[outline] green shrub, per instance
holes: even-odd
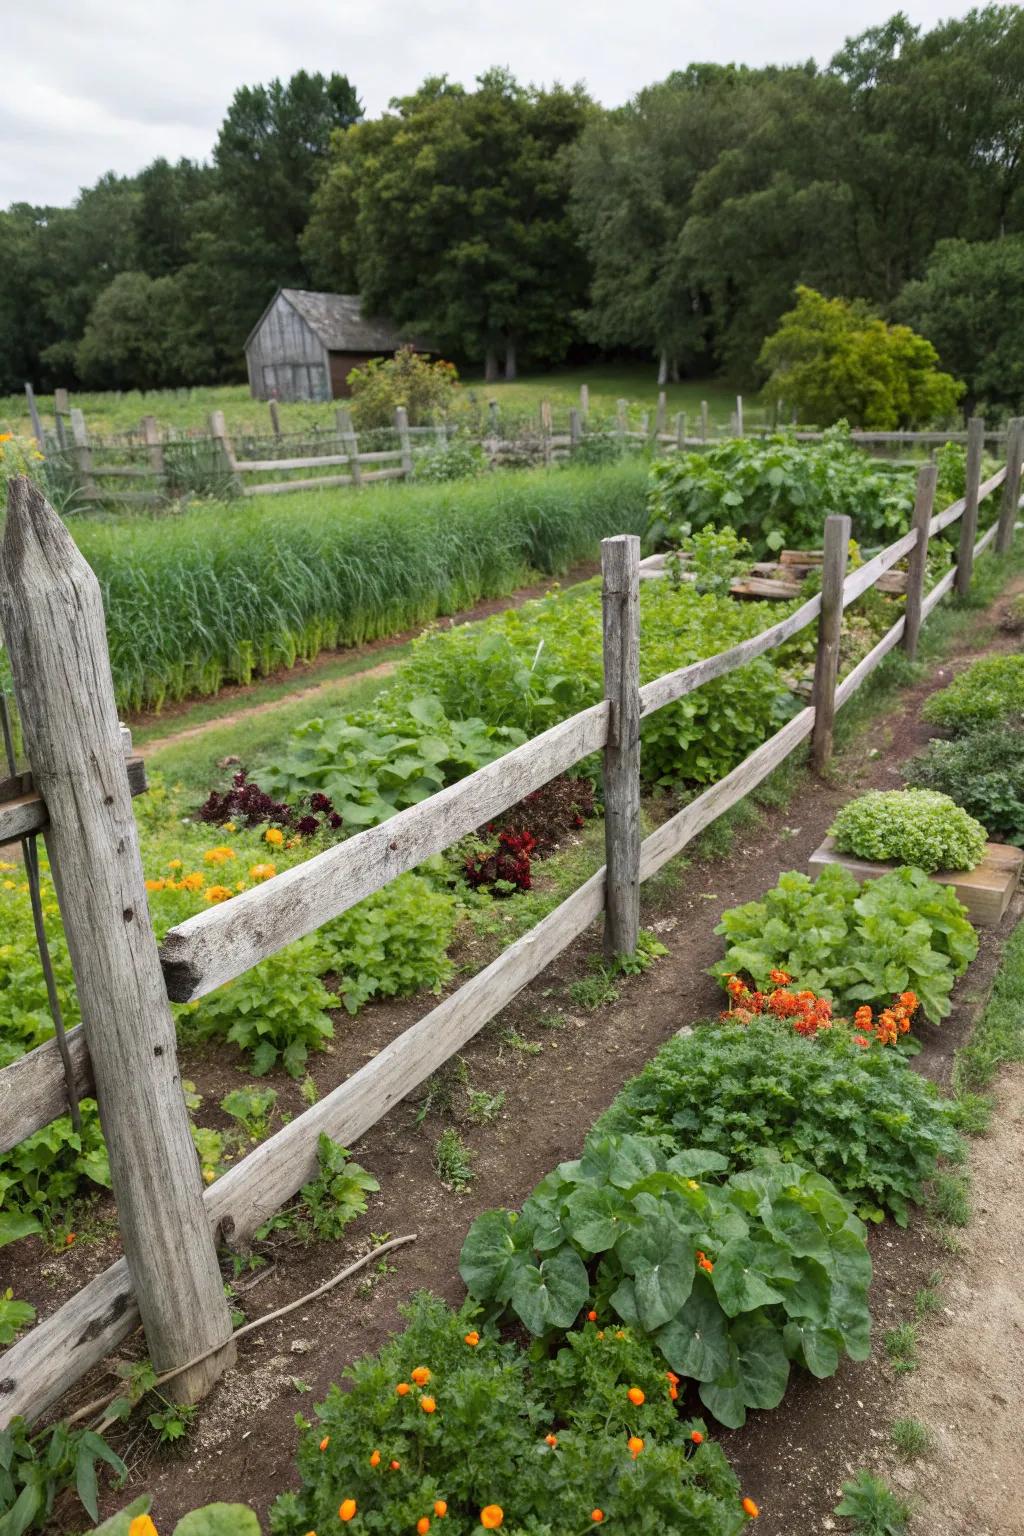
[[[589,1300],[599,1316],[611,1314],[655,1339],[672,1371],[697,1380],[703,1404],[723,1423],[733,1428],[745,1422],[747,1408],[775,1408],[785,1392],[791,1360],[798,1360],[822,1378],[836,1371],[842,1349],[861,1360],[870,1352],[867,1292],[872,1267],[863,1239],[863,1226],[828,1180],[795,1164],[764,1166],[714,1181],[727,1164],[724,1156],[701,1148],[682,1150],[667,1159],[657,1142],[632,1135],[605,1137],[595,1133],[587,1141],[581,1161],[560,1164],[536,1189],[518,1214],[502,1210],[486,1212],[473,1224],[463,1247],[459,1268],[471,1297],[498,1313],[510,1311],[534,1334],[551,1336],[570,1326]]]
[[[937,1159],[958,1152],[954,1107],[890,1048],[861,1049],[844,1028],[823,1029],[813,1038],[802,1037],[787,1026],[763,1018],[748,1025],[711,1026],[669,1041],[635,1079],[627,1083],[597,1127],[608,1134],[632,1130],[657,1140],[667,1154],[689,1146],[722,1154],[730,1169],[778,1161],[809,1166],[830,1180],[866,1220],[881,1220],[887,1209],[904,1226],[910,1204],[922,1201],[922,1183],[935,1172]]]
[[[1024,843],[1024,729],[1000,724],[983,726],[953,740],[933,739],[922,754],[910,760],[903,771],[910,785],[946,794],[984,826],[993,839],[1018,845]]]
[[[488,469],[488,460],[481,446],[477,443],[457,438],[434,444],[416,453],[414,460],[414,476],[417,481],[437,484],[446,482],[476,478],[486,473]]]
[[[67,1210],[85,1196],[110,1188],[110,1170],[96,1102],[85,1098],[80,1101],[81,1131],[75,1132],[69,1115],[60,1117],[21,1142],[0,1157],[0,1246],[42,1228],[52,1232],[66,1223]]]
[[[854,536],[863,543],[885,543],[907,529],[913,503],[914,481],[911,472],[879,463],[851,444],[848,429],[832,428],[820,443],[798,444],[784,433],[764,438],[731,439],[701,452],[678,454],[654,464],[651,470],[648,535],[653,543],[678,542],[682,524],[699,531],[709,524],[728,525],[751,544],[759,559],[784,547],[821,548],[825,515],[844,512],[852,517]]]
[[[459,387],[457,371],[452,363],[442,360],[434,361],[411,346],[403,346],[389,358],[374,358],[348,372],[347,381],[351,395],[353,421],[358,430],[394,427],[395,411],[399,405],[405,406],[410,425],[427,424],[444,417],[452,405]]]
[[[735,1536],[746,1524],[737,1481],[719,1447],[707,1439],[695,1446],[690,1435],[706,1433],[700,1420],[680,1420],[669,1398],[663,1363],[644,1340],[598,1336],[592,1325],[567,1337],[552,1360],[535,1359],[483,1329],[474,1348],[475,1308],[452,1312],[440,1300],[420,1295],[406,1312],[409,1327],[380,1351],[347,1367],[348,1391],[332,1385],[299,1449],[300,1490],[280,1495],[270,1515],[273,1536],[293,1536],[338,1529],[339,1510],[348,1499],[357,1507],[352,1528],[383,1533],[414,1531],[424,1517],[434,1530],[466,1536],[481,1530],[481,1510],[496,1504],[502,1512],[502,1528],[519,1536],[547,1536],[592,1529],[595,1508],[613,1529],[649,1536],[686,1528],[713,1536]],[[648,1400],[634,1410],[626,1392],[638,1384]],[[645,1441],[635,1459],[627,1447],[633,1434]],[[411,1375],[421,1365],[431,1373],[421,1387]],[[442,1518],[434,1518],[438,1500],[446,1507]],[[424,1401],[434,1401],[437,1411],[423,1412]],[[395,1387],[404,1381],[410,1390],[399,1396]]]
[[[217,1502],[187,1513],[175,1526],[170,1536],[261,1536],[261,1527],[255,1512],[245,1504]],[[142,1495],[123,1510],[94,1529],[90,1536],[131,1536],[132,1521],[150,1510],[152,1501],[148,1495]]]
[[[972,870],[983,858],[988,834],[983,826],[946,795],[927,788],[869,792],[844,805],[829,830],[839,851],[874,861],[892,861],[930,871]]]
[[[957,675],[950,684],[927,699],[922,710],[922,718],[929,723],[949,730],[958,736],[987,723],[1000,721],[1019,725],[1024,714],[1024,654],[982,657]]]
[[[715,931],[726,938],[726,956],[712,970],[724,981],[731,974],[746,973],[760,988],[767,985],[771,969],[780,968],[799,978],[801,985],[850,1010],[861,1004],[887,1004],[895,994],[913,989],[927,1018],[936,1023],[950,1012],[949,996],[954,982],[977,952],[978,939],[952,887],[936,884],[919,870],[903,867],[862,885],[840,865],[832,865],[815,880],[791,870],[763,898],[726,911]]]

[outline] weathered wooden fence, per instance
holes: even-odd
[[[635,536],[603,541],[605,699],[426,800],[170,930],[159,953],[150,928],[96,582],[60,520],[26,481],[15,482],[0,564],[0,605],[37,800],[30,825],[46,828],[84,1021],[68,1038],[76,1094],[96,1092],[108,1142],[125,1255],[7,1351],[0,1365],[0,1427],[16,1414],[39,1416],[142,1322],[154,1365],[164,1371],[222,1345],[183,1388],[197,1396],[228,1357],[230,1329],[215,1256],[216,1241],[240,1245],[314,1174],[321,1132],[351,1146],[389,1110],[438,1069],[603,913],[608,953],[631,953],[638,941],[639,887],[809,738],[818,770],[830,760],[834,716],[895,645],[913,655],[920,626],[984,548],[1010,549],[1019,503],[1022,438],[1012,434],[1009,464],[980,486],[977,426],[966,497],[934,514],[935,470],[922,466],[912,529],[853,572],[846,573],[849,520],[833,516],[825,520],[823,590],[758,636],[640,686],[637,594],[643,566]],[[597,751],[604,753],[606,865],[542,921],[317,1103],[248,1154],[204,1192],[188,1134],[168,1002],[200,998],[335,917]],[[772,650],[816,621],[818,646],[812,701],[746,759],[642,840],[640,828],[640,728],[642,719]],[[0,1152],[67,1112],[69,1085],[53,1040],[0,1072]],[[907,556],[910,563],[906,610],[870,652],[837,684],[838,640],[842,611]],[[958,520],[962,522],[959,563],[925,593],[928,540]],[[999,517],[977,538],[978,508],[1003,487]],[[0,826],[8,831],[16,812],[3,805]]]

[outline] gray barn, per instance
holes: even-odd
[[[375,357],[392,355],[407,339],[387,320],[362,316],[359,296],[279,289],[246,340],[245,348],[251,395],[257,399],[322,400],[349,395],[347,378],[349,371]],[[433,350],[417,343],[417,351]]]

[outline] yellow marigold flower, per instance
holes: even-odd
[[[15,864],[9,861],[0,861],[0,870],[10,870],[16,868]]]
[[[206,850],[203,855],[204,862],[211,864],[220,864],[234,859],[234,851],[225,845],[221,845],[216,847]]]
[[[236,826],[233,822],[229,821],[223,825],[225,825],[225,830],[231,833],[233,833],[237,830]]]
[[[211,1184],[215,1181],[216,1175],[215,1170],[211,1167],[208,1166],[203,1169],[202,1177],[206,1184]]]
[[[17,888],[15,882],[7,878],[3,883],[3,888],[7,890],[14,890]]]
[[[205,878],[202,873],[197,871],[183,877],[179,887],[193,892],[201,890],[205,882]]]
[[[37,461],[41,461],[44,459],[44,455],[37,450],[33,450],[31,456],[33,460]]]
[[[153,879],[148,877],[145,882],[147,890],[155,892],[163,890],[167,882],[162,878]]]
[[[230,899],[233,894],[230,888],[220,885],[212,885],[205,891],[205,900],[209,903],[218,903]]]
[[[273,877],[276,873],[276,869],[274,865],[269,863],[258,863],[250,867],[249,874],[252,879],[259,881],[263,881]]]
[[[414,1369],[411,1373],[411,1378],[417,1385],[422,1386],[426,1385],[430,1381],[431,1374],[428,1368],[423,1365]]]
[[[180,870],[183,866],[183,861],[179,858],[175,858],[168,861],[167,868],[173,870]]]
[[[281,846],[284,841],[284,837],[283,833],[279,828],[273,827],[269,827],[264,834],[264,838],[267,843],[276,846]]]
[[[157,1530],[149,1514],[142,1514],[132,1519],[128,1528],[128,1536],[158,1536]]]
[[[247,889],[247,883],[243,880],[236,881],[235,890],[237,892],[241,892]]]
[[[9,432],[4,433],[0,433],[0,442],[7,442],[12,440],[13,434]]]

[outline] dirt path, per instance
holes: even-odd
[[[1024,1529],[1020,1484],[1024,1461],[1024,1420],[1021,1397],[1024,1380],[1024,1289],[1021,1282],[1021,1246],[1024,1235],[1024,1066],[1006,1068],[997,1087],[995,1115],[989,1135],[974,1142],[970,1163],[975,1217],[963,1240],[963,1254],[947,1267],[942,1310],[922,1334],[919,1369],[903,1379],[898,1401],[900,1413],[925,1423],[934,1438],[933,1452],[910,1468],[893,1468],[891,1482],[908,1491],[915,1512],[911,1530],[921,1536],[1020,1536]]]

